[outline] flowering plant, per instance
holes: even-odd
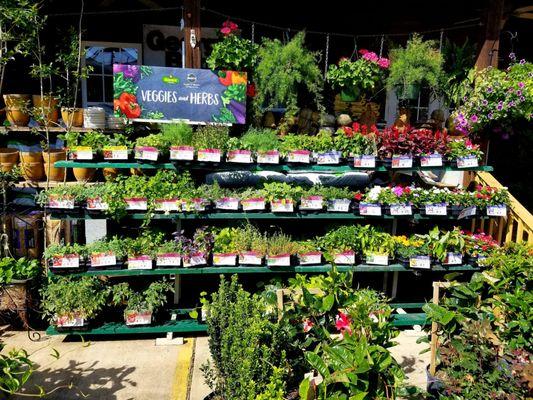
[[[483,152],[479,149],[479,145],[473,144],[470,139],[466,138],[462,139],[457,139],[451,140],[448,144],[448,149],[447,154],[450,159],[456,159],[460,157],[464,157],[474,155],[479,161],[483,156]]]
[[[409,238],[405,236],[394,236],[393,239],[396,245],[395,249],[395,253],[398,258],[407,259],[414,256],[419,255],[426,255],[430,254],[429,247],[425,241],[416,235]]]
[[[365,125],[361,125],[356,122],[350,127],[346,126],[338,129],[334,140],[336,149],[342,152],[344,157],[348,157],[356,155],[368,155],[377,154],[376,137],[379,133],[375,125],[373,125],[369,128]]]
[[[478,233],[474,233],[467,231],[463,231],[465,242],[465,250],[467,254],[473,257],[487,257],[496,250],[500,248],[498,242],[492,238],[492,236],[480,231]]]
[[[357,92],[372,93],[378,89],[385,76],[385,72],[388,68],[390,63],[387,58],[380,57],[373,52],[363,49],[359,51],[362,57],[354,61],[347,58],[342,58],[337,65],[331,65],[328,70],[327,79],[332,85],[332,86],[342,90],[347,89],[353,89]]]
[[[408,203],[412,203],[413,195],[411,187],[405,187],[399,185],[392,187],[382,187],[376,186],[369,190],[365,196],[364,201],[381,203],[387,205],[393,204]]]
[[[488,206],[504,204],[506,205],[510,204],[510,199],[508,190],[505,188],[499,189],[494,187],[478,185],[474,193],[476,205],[484,207]]]
[[[470,75],[471,94],[463,98],[463,104],[454,113],[456,129],[465,134],[472,133],[478,133],[488,127],[500,129],[514,120],[523,119],[530,122],[533,118],[533,64],[525,61],[515,62],[515,57],[512,52],[510,56],[513,63],[505,70],[499,70],[491,67],[478,71],[472,71]]]

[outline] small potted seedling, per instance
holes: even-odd
[[[312,137],[311,141],[310,148],[313,152],[313,157],[318,165],[332,165],[339,164],[341,160],[342,155],[342,151],[337,150],[335,144],[334,137],[330,131],[323,129],[318,132],[316,136]]]
[[[328,232],[323,236],[317,240],[319,247],[325,251],[325,255],[328,260],[335,264],[342,265],[354,265],[356,261],[356,250],[360,250],[357,241],[357,236],[359,232],[358,226],[352,225],[347,226],[342,226],[334,230]]]
[[[299,210],[302,211],[319,211],[323,210],[324,206],[324,197],[322,194],[322,187],[318,186],[313,186],[305,191],[300,197]]]
[[[163,138],[161,134],[152,134],[145,137],[141,137],[136,140],[134,150],[134,158],[139,161],[157,162],[159,159],[162,152],[167,149],[166,143]]]
[[[262,195],[261,191],[254,188],[248,188],[239,193],[239,197],[241,198],[240,202],[242,206],[242,210],[246,212],[253,211],[264,211],[266,208],[266,203],[265,199]]]
[[[64,270],[77,270],[84,266],[84,260],[85,250],[80,244],[52,244],[47,247],[43,253],[43,256],[51,269],[54,269],[59,271]]]
[[[252,151],[248,149],[244,149],[242,144],[240,140],[236,138],[230,138],[230,139],[227,145],[227,149],[226,158],[227,162],[232,163],[237,163],[250,164],[253,162],[252,155]]]
[[[203,227],[204,228],[198,228],[195,232],[192,239],[188,238],[182,234],[183,232],[176,233],[175,239],[183,249],[182,259],[184,267],[196,267],[198,266],[207,265],[209,256],[211,253],[213,246],[214,238],[212,233],[207,228]]]
[[[258,228],[250,224],[248,224],[234,231],[234,237],[233,241],[235,244],[235,249],[238,253],[239,263],[241,265],[248,265],[255,266],[262,265],[263,261],[268,249],[268,242],[266,236],[260,232]]]
[[[285,154],[286,162],[290,163],[305,164],[309,164],[311,160],[311,151],[307,149],[310,141],[310,136],[304,135],[297,135],[289,134],[283,137],[283,141],[281,145],[282,152]]]
[[[263,197],[270,202],[271,211],[275,213],[278,212],[294,212],[295,201],[300,197],[304,190],[300,187],[294,187],[286,183],[271,182],[273,183],[265,183],[261,191],[262,197]]]
[[[221,162],[223,153],[230,139],[228,128],[227,126],[209,124],[198,128],[194,134],[192,140],[192,144],[197,150],[197,160],[201,162],[217,163]]]
[[[54,212],[71,212],[79,207],[84,198],[84,186],[80,185],[60,185],[49,189],[41,191],[36,198],[36,202],[41,206]]]
[[[218,266],[235,266],[237,262],[237,244],[236,239],[240,238],[237,232],[238,228],[223,228],[215,235],[213,251],[213,265]]]
[[[182,254],[184,250],[179,242],[175,241],[166,241],[157,248],[156,257],[156,267],[163,268],[177,268],[181,266]]]
[[[88,186],[85,190],[85,194],[84,194],[86,205],[85,207],[88,212],[95,213],[100,213],[109,210],[109,204],[112,198],[109,194],[110,192],[110,186],[105,184],[98,184],[96,185]]]
[[[88,258],[90,268],[99,269],[113,269],[120,268],[126,255],[122,241],[118,237],[114,237],[109,240],[101,240],[91,243],[86,246],[86,251]]]
[[[257,163],[262,164],[279,164],[280,160],[279,143],[278,137],[275,131],[265,128],[259,129],[255,128],[251,128],[242,136],[240,141],[243,148],[256,152]]]
[[[321,194],[325,200],[328,212],[339,212],[346,213],[351,210],[352,201],[354,197],[354,193],[347,188],[325,187],[321,187]]]
[[[440,232],[437,226],[434,229],[429,232],[427,236],[427,241],[433,255],[442,265],[461,265],[463,262],[463,256],[465,249],[465,239],[460,229],[456,227],[452,231]]]
[[[158,248],[162,242],[162,234],[144,234],[134,239],[130,238],[123,239],[123,243],[127,256],[127,261],[128,269],[135,270],[153,269],[153,262]]]
[[[296,255],[298,251],[298,247],[297,243],[292,241],[290,237],[278,231],[268,238],[267,261],[267,265],[270,267],[276,267],[291,266],[291,256]]]
[[[298,242],[299,249],[297,253],[299,265],[317,265],[322,263],[322,252],[318,250],[318,244],[312,240]]]

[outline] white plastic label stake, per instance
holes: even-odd
[[[68,328],[77,327],[81,327],[85,325],[85,319],[80,317],[60,316],[56,317],[56,326],[59,327]]]
[[[487,206],[486,210],[487,216],[502,217],[508,216],[507,215],[507,209],[506,205],[502,204],[503,205],[497,205]]]
[[[323,209],[323,197],[321,196],[310,196],[306,197],[302,197],[301,200],[300,207],[299,205],[300,210],[319,210]]]
[[[142,160],[155,161],[157,161],[159,154],[159,152],[157,148],[151,147],[137,147],[139,148],[135,148],[135,158]]]
[[[388,254],[368,254],[366,257],[366,264],[373,265],[388,265]]]
[[[329,152],[319,153],[317,155],[317,164],[320,165],[332,165],[339,164],[340,162],[341,152],[333,151]]]
[[[367,203],[360,203],[359,205],[359,209],[360,215],[373,216],[381,216],[382,214],[382,210],[380,205],[379,204]]]
[[[208,264],[206,259],[205,254],[201,253],[191,255],[189,258],[183,259],[183,260],[184,267],[188,267],[202,265]]]
[[[244,211],[265,210],[266,206],[264,198],[253,198],[249,199],[241,200],[241,203]]]
[[[426,215],[441,216],[446,216],[447,214],[447,206],[444,202],[439,204],[426,204],[425,207],[425,211]]]
[[[209,162],[220,162],[221,160],[221,150],[217,149],[199,149],[197,155],[198,161]]]
[[[262,265],[262,257],[256,253],[254,252],[244,252],[239,255],[239,263],[245,265]]]
[[[126,146],[105,146],[103,149],[104,160],[127,160],[128,158],[128,151]]]
[[[50,196],[48,204],[48,207],[52,208],[63,209],[74,209],[75,205],[75,201],[74,198],[59,198],[54,196],[54,197]]]
[[[251,151],[247,150],[232,150],[227,153],[227,160],[228,162],[237,163],[243,163],[248,164],[252,163],[252,155]]]
[[[431,261],[429,256],[414,256],[416,257],[411,257],[409,260],[409,264],[411,268],[424,269],[430,269],[431,267]]]
[[[91,147],[76,147],[75,150],[75,159],[78,160],[92,160],[93,158],[93,152]]]
[[[390,207],[390,211],[391,215],[398,216],[412,215],[412,206],[408,204],[391,204]]]
[[[270,266],[290,266],[290,255],[280,255],[276,256],[267,256],[267,265]]]
[[[223,198],[215,201],[215,205],[217,209],[226,210],[238,210],[239,206],[239,199],[235,198]]]
[[[333,199],[329,201],[328,200],[327,211],[330,212],[349,212],[350,204],[351,204],[351,200],[347,199]]]
[[[152,320],[152,312],[140,312],[142,313],[135,312],[131,312],[126,314],[126,325],[130,326],[141,325],[147,325],[151,324]]]
[[[213,256],[213,261],[214,265],[221,266],[235,266],[236,264],[237,256],[236,254],[232,254],[214,253]]]
[[[174,146],[170,148],[170,160],[179,160],[190,161],[194,160],[194,147],[188,146]]]
[[[54,268],[79,268],[80,259],[79,255],[75,254],[66,254],[68,255],[60,256],[54,256],[53,259],[53,264],[52,264]]]
[[[471,206],[462,210],[459,215],[458,219],[461,219],[476,215],[477,211],[477,210],[476,206]]]
[[[341,253],[335,254],[334,259],[334,263],[337,264],[342,265],[340,264],[347,265],[351,265],[355,264],[355,253],[350,251],[349,251]]]
[[[411,156],[401,155],[396,155],[392,157],[392,168],[412,168],[413,164],[413,159]]]
[[[292,200],[273,200],[271,203],[271,208],[272,212],[293,212],[294,210],[294,205]]]
[[[99,197],[95,198],[87,199],[87,209],[90,210],[108,210],[109,208],[109,204],[105,202],[103,202],[101,198]]]
[[[179,208],[180,200],[178,199],[156,199],[155,202],[155,211],[161,211],[166,212],[179,211],[180,207]]]
[[[143,198],[132,198],[130,199],[123,199],[126,203],[126,210],[133,210],[146,211],[147,209],[147,199]]]
[[[443,164],[442,160],[442,156],[439,154],[432,154],[428,155],[422,156],[420,158],[420,162],[422,167],[441,167]]]
[[[477,157],[474,155],[470,155],[472,156],[458,157],[457,160],[457,167],[460,168],[471,168],[478,167],[479,165]]]

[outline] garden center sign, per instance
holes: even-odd
[[[244,124],[246,112],[246,92],[247,78],[246,73],[231,71],[214,71],[203,69],[193,69],[113,64],[114,103],[115,114],[135,121],[166,122],[181,120],[191,123],[227,123]]]

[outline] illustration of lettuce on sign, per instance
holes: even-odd
[[[214,71],[203,69],[193,69],[113,64],[114,106],[115,115],[137,121],[166,122],[176,120],[185,120],[192,123],[211,122],[237,124],[244,124],[246,113],[246,94],[247,78],[246,73],[231,71]]]

